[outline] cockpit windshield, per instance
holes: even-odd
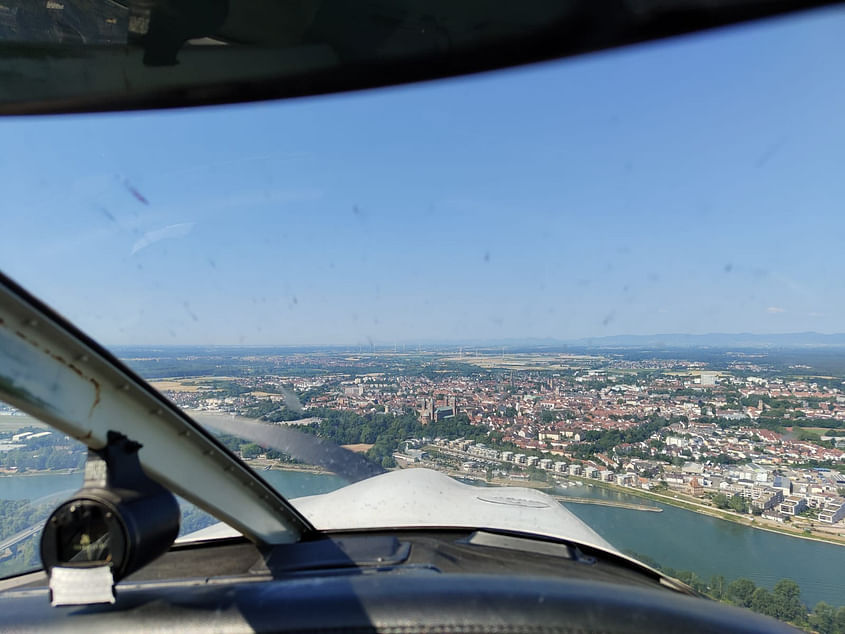
[[[94,338],[215,437],[313,522],[344,528],[344,515],[325,520],[313,497],[364,484],[379,474],[424,468],[476,487],[492,518],[502,508],[530,522],[538,501],[483,492],[492,485],[544,490],[616,550],[665,571],[710,596],[824,632],[845,632],[845,343],[843,278],[845,89],[836,61],[845,56],[845,12],[830,10],[539,65],[402,87],[278,102],[184,110],[0,120],[3,209],[0,269]],[[38,566],[37,533],[52,505],[80,485],[86,449],[39,421],[3,405],[0,411],[0,577]],[[182,501],[182,535],[215,530],[216,519]],[[367,516],[367,526],[397,525],[376,509]],[[408,525],[436,520],[410,516]]]

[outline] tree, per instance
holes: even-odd
[[[775,616],[783,620],[794,622],[799,622],[803,620],[806,614],[806,609],[800,599],[800,588],[796,582],[790,579],[782,579],[774,586],[773,595],[777,603],[778,611]]]
[[[378,437],[378,431],[372,428],[370,424],[366,422],[363,426],[361,430],[361,442],[367,444],[374,444]]]
[[[836,613],[834,621],[834,625],[836,634],[845,634],[845,606],[841,606],[843,607],[839,607]]]
[[[712,500],[714,504],[717,508],[724,509],[729,508],[729,503],[730,499],[724,493],[718,493],[713,496]]]
[[[727,595],[730,601],[736,605],[743,607],[751,607],[752,596],[756,589],[755,584],[750,580],[746,578],[740,578],[730,583],[727,588]]]
[[[249,443],[247,444],[241,445],[240,449],[242,457],[245,459],[250,459],[255,458],[263,453],[262,448],[258,445],[254,443]]]
[[[540,419],[542,423],[551,423],[557,421],[558,417],[556,413],[552,411],[548,410],[543,410],[540,415]]]
[[[759,613],[777,618],[778,616],[780,607],[776,598],[765,587],[759,587],[752,593],[750,604],[751,609]]]
[[[748,513],[748,503],[741,495],[737,494],[730,499],[729,503],[729,507],[733,510],[738,513]]]
[[[707,586],[702,579],[697,576],[694,572],[688,571],[676,571],[675,577],[688,585],[695,590],[702,593],[706,591]]]
[[[822,601],[817,603],[809,619],[809,626],[821,634],[835,634],[835,613],[833,607]]]
[[[709,585],[710,595],[717,600],[721,600],[725,597],[726,589],[726,579],[721,575],[714,575],[711,579]]]

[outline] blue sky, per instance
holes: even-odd
[[[105,344],[227,344],[380,343],[535,337],[566,339],[617,334],[737,332],[845,331],[845,284],[845,86],[840,67],[845,55],[845,12],[838,10],[477,77],[333,97],[185,111],[0,120],[3,228],[0,234],[0,267]]]

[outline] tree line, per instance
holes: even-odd
[[[708,581],[701,578],[693,572],[662,566],[651,557],[629,551],[628,555],[685,583],[696,591],[718,601],[752,610],[821,634],[845,634],[845,606],[835,607],[821,601],[810,611],[802,601],[800,586],[792,579],[782,579],[776,583],[771,591],[762,586],[757,586],[751,579],[741,578],[728,582],[722,575],[715,575]]]
[[[79,469],[83,467],[87,454],[86,448],[65,436],[55,433],[33,439],[23,439],[19,442],[25,446],[0,452],[0,468],[7,469],[15,468],[20,472],[32,470],[50,470]],[[42,433],[43,429],[32,427],[21,428],[17,433],[28,431]]]
[[[324,408],[315,408],[308,411],[309,415],[319,417],[320,421],[298,428],[303,431],[311,433],[332,441],[339,445],[364,443],[374,445],[367,453],[367,457],[387,468],[395,466],[393,455],[404,440],[412,438],[437,437],[450,439],[465,438],[479,442],[487,442],[491,439],[488,428],[473,425],[466,414],[461,412],[455,416],[438,421],[423,424],[415,411],[409,411],[396,415],[379,412],[360,414],[349,411]]]
[[[33,505],[29,500],[0,500],[0,540],[4,540],[35,524],[44,522],[47,516],[52,510],[52,505],[48,504]],[[0,553],[0,578],[25,571],[40,568],[39,538],[37,534],[12,547],[10,553]]]

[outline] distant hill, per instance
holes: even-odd
[[[604,347],[708,347],[723,348],[727,347],[746,348],[829,347],[845,347],[845,333],[825,334],[809,332],[799,333],[763,334],[741,333],[734,334],[724,333],[715,333],[696,335],[675,333],[647,335],[622,335],[587,338],[569,342],[573,345]]]
[[[730,333],[689,334],[675,333],[644,335],[619,335],[570,339],[542,338],[517,338],[450,340],[422,340],[394,343],[381,341],[367,344],[325,345],[258,345],[254,346],[232,345],[210,346],[188,345],[134,346],[119,345],[110,347],[122,358],[166,358],[197,355],[202,357],[307,353],[345,353],[399,351],[415,352],[418,348],[469,352],[473,349],[485,352],[497,352],[503,348],[507,353],[537,351],[563,351],[574,348],[740,348],[845,348],[845,333],[827,334],[812,332],[772,334]]]
[[[540,350],[559,351],[571,348],[731,348],[802,348],[806,347],[827,348],[845,347],[845,333],[825,334],[813,332],[761,334],[747,333],[719,333],[697,334],[670,333],[643,335],[620,335],[580,338],[576,339],[536,338],[515,338],[439,341],[435,340],[418,342],[424,346],[428,345],[437,348],[454,348],[463,347],[465,351],[475,348],[491,350],[505,349],[509,352]]]

